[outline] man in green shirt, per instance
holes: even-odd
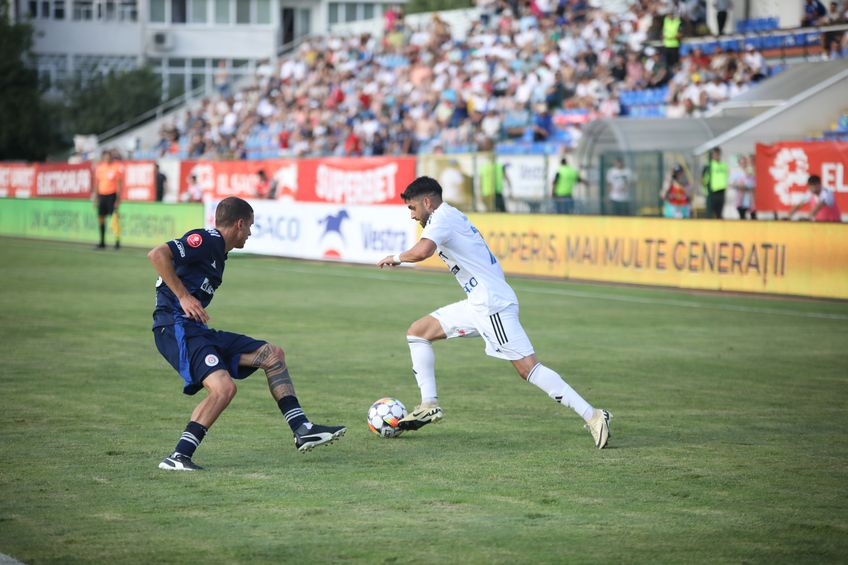
[[[717,219],[722,219],[725,200],[725,195],[729,180],[729,165],[721,160],[721,148],[715,147],[709,152],[709,159],[702,172],[703,184],[707,200],[707,213]]]
[[[679,57],[680,39],[682,38],[681,27],[681,19],[679,14],[675,8],[664,16],[662,28],[663,44],[663,51],[666,64],[669,69],[675,66],[679,61]]]
[[[574,207],[573,190],[576,183],[582,180],[578,171],[567,163],[567,159],[563,157],[552,182],[553,198],[555,209],[557,214],[569,214],[573,213]]]
[[[482,195],[487,201],[490,196],[494,195],[494,211],[499,212],[506,212],[504,193],[505,186],[511,189],[511,185],[510,180],[506,173],[507,164],[498,163],[496,159],[486,160],[480,165],[479,169],[481,192]]]

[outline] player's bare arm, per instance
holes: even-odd
[[[393,256],[388,256],[380,260],[377,264],[380,268],[387,266],[395,266],[404,263],[414,263],[422,261],[432,256],[436,250],[436,244],[431,240],[426,238],[422,238],[410,249]]]
[[[295,396],[294,388],[285,360],[284,351],[280,347],[267,343],[254,352],[242,355],[239,364],[261,368],[265,371],[270,391],[276,401],[286,396]]]
[[[208,323],[209,317],[199,300],[190,294],[178,276],[173,265],[173,255],[170,248],[167,244],[161,244],[151,250],[148,254],[148,258],[165,283],[177,297],[184,312],[189,318],[204,324]]]

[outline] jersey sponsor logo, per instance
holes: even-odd
[[[215,291],[215,289],[211,284],[208,278],[204,278],[204,280],[200,287],[201,290],[211,295],[214,295]]]
[[[173,240],[179,252],[181,257],[184,258],[185,256],[185,249],[181,241],[174,239],[176,240]]]
[[[206,229],[207,233],[212,236],[214,237],[218,237],[220,238],[221,236],[217,229],[211,228],[213,229]]]
[[[187,241],[188,245],[194,248],[198,247],[202,244],[203,240],[202,236],[198,233],[194,233],[189,235],[186,241]]]
[[[476,278],[475,277],[471,277],[468,281],[468,282],[463,285],[463,289],[464,289],[466,293],[470,293],[478,284],[478,282]]]
[[[212,354],[210,354],[205,357],[205,363],[207,366],[212,367],[218,364],[219,363],[219,359],[216,355]]]
[[[451,272],[454,276],[455,275],[461,270],[459,266],[457,265],[455,265],[455,266],[451,268]]]

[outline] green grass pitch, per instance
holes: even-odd
[[[181,395],[180,378],[156,352],[149,327],[155,277],[142,249],[96,252],[84,246],[0,238],[0,344],[0,552],[28,563],[594,563],[839,562],[848,554],[848,440],[848,304],[691,293],[511,278],[521,303],[522,320],[541,360],[556,370],[592,403],[615,413],[609,450],[596,451],[579,418],[518,377],[509,364],[485,356],[481,339],[455,340],[435,344],[444,423],[388,440],[372,435],[366,424],[366,410],[376,398],[395,395],[412,408],[419,396],[409,365],[404,331],[414,319],[464,296],[450,274],[233,256],[210,310],[212,327],[245,333],[283,345],[303,408],[314,421],[349,426],[342,441],[302,456],[258,373],[240,384],[237,396],[194,456],[208,471],[192,474],[159,471],[156,465],[173,447],[197,400]]]

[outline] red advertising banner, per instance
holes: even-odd
[[[27,198],[32,196],[35,183],[35,178],[36,166],[28,164],[0,164],[0,197],[8,197]]]
[[[810,175],[820,175],[823,186],[834,190],[840,210],[848,210],[848,142],[797,142],[783,142],[771,145],[757,144],[756,149],[756,179],[755,206],[758,211],[788,212],[794,205],[804,202],[808,197],[807,180]]]
[[[298,178],[297,201],[360,205],[382,204],[403,205],[403,201],[399,195],[415,178],[416,170],[416,161],[414,157],[380,157],[346,158],[331,158],[306,159],[298,161]]]
[[[184,161],[180,162],[179,201],[197,201],[216,200],[231,196],[250,199],[261,198],[293,198],[297,190],[298,162],[294,160],[260,160],[256,161]],[[260,171],[264,172],[264,181],[260,175]]]
[[[127,161],[122,163],[124,167],[124,180],[123,189],[121,197],[125,200],[136,201],[154,201],[156,196],[155,187],[155,163],[152,161]]]
[[[44,163],[36,165],[35,182],[35,191],[34,196],[45,198],[86,198],[90,196],[93,187],[92,168],[90,163],[71,164],[65,163]]]

